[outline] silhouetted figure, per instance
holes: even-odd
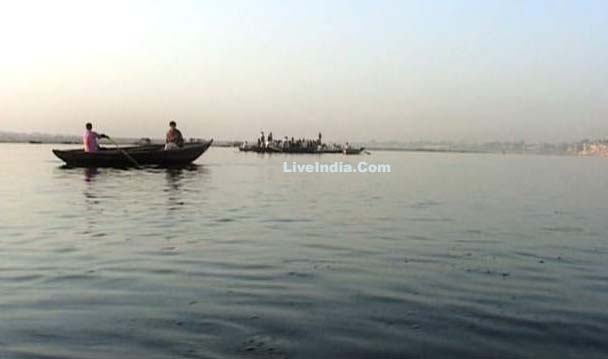
[[[97,139],[102,138],[109,138],[104,134],[99,134],[92,130],[93,127],[91,123],[86,123],[85,128],[87,129],[83,135],[83,139],[84,151],[90,153],[97,152],[100,148],[98,144]]]
[[[181,132],[177,129],[175,121],[170,121],[169,125],[170,127],[166,135],[166,142],[165,149],[167,150],[179,148],[183,147],[184,143],[184,139]]]

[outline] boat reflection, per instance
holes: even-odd
[[[94,181],[95,177],[99,174],[99,172],[98,168],[94,167],[90,167],[92,168],[84,168],[84,176],[85,182],[90,182]]]
[[[208,173],[205,167],[198,165],[192,164],[187,166],[164,168],[166,180],[166,186],[163,192],[167,193],[167,209],[170,211],[174,211],[181,208],[185,205],[186,197],[191,196],[193,192],[198,192],[199,186],[189,186],[188,184],[200,180],[200,175]]]

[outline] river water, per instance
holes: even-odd
[[[1,144],[0,180],[0,358],[344,358],[463,357],[608,358],[608,163],[605,159],[509,155],[378,152],[363,156],[265,155],[243,153],[227,148],[212,148],[191,167],[183,169],[64,169],[46,145]],[[391,174],[300,174],[283,172],[283,161],[303,163],[366,162],[391,164]]]

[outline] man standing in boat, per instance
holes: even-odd
[[[86,126],[86,130],[83,135],[83,139],[84,151],[88,153],[92,153],[97,152],[100,148],[97,140],[100,138],[109,138],[104,134],[99,134],[91,129],[93,128],[92,123],[86,123],[85,128]]]
[[[168,150],[180,148],[184,146],[184,140],[182,134],[176,127],[176,122],[171,120],[169,124],[170,128],[166,135],[166,142],[165,149]]]

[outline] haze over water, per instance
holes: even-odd
[[[477,142],[493,141],[568,142],[608,136],[605,123],[608,116],[608,46],[608,2],[595,0],[561,1],[503,1],[499,0],[425,1],[361,0],[258,1],[76,0],[0,1],[0,131],[80,134],[85,122],[93,122],[99,131],[118,137],[160,137],[171,117],[191,137],[212,137],[223,140],[254,138],[262,130],[290,136],[316,137],[318,131],[337,141],[438,140]]]
[[[50,152],[51,146],[1,144],[0,212],[0,358],[161,358],[466,357],[605,358],[608,354],[605,334],[608,330],[608,282],[607,259],[608,169],[604,159],[537,156],[376,152],[369,156],[296,156],[241,154],[232,149],[212,148],[192,167],[179,170],[64,169]],[[392,174],[284,174],[281,163],[294,160],[300,162],[366,161],[392,164]]]

